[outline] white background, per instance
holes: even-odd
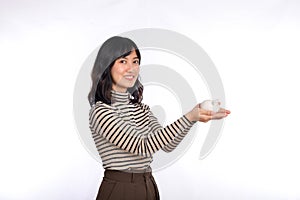
[[[89,54],[105,40],[113,35],[139,28],[163,28],[181,33],[198,43],[208,54],[215,64],[221,76],[225,90],[227,106],[233,113],[226,120],[221,139],[211,154],[203,160],[199,160],[201,132],[187,153],[177,162],[169,167],[154,174],[163,200],[186,199],[196,200],[201,199],[300,199],[299,120],[299,74],[300,30],[299,1],[294,0],[226,1],[217,0],[209,1],[157,1],[134,0],[94,1],[64,0],[32,1],[0,0],[0,88],[1,94],[0,115],[1,119],[0,158],[0,199],[59,199],[94,199],[103,175],[102,166],[92,158],[81,143],[73,118],[73,94],[76,78],[82,64]],[[209,125],[199,124],[200,129]]]

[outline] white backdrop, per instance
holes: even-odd
[[[81,1],[77,0],[51,1],[34,1],[0,0],[0,88],[1,94],[0,115],[1,119],[0,158],[0,199],[36,199],[63,200],[68,199],[89,200],[95,198],[103,173],[102,166],[90,156],[82,144],[75,127],[73,115],[73,91],[77,75],[83,62],[93,50],[109,37],[138,28],[163,28],[181,33],[198,43],[208,54],[215,64],[222,78],[228,107],[233,112],[226,120],[222,135],[216,147],[208,157],[203,160],[198,159],[203,136],[200,131],[189,151],[178,161],[169,167],[154,174],[163,200],[188,199],[194,200],[203,199],[300,199],[300,165],[299,154],[300,150],[298,93],[299,76],[296,70],[299,66],[300,38],[300,4],[297,0],[223,1],[219,0],[207,1],[157,1],[120,0],[108,1]],[[200,129],[205,134],[207,124],[199,124]]]

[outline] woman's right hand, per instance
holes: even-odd
[[[213,120],[222,119],[226,117],[231,113],[230,111],[223,108],[220,108],[218,112],[214,112],[209,110],[206,110],[200,107],[198,103],[192,110],[185,115],[190,121],[198,121],[206,123],[207,122],[211,120]]]

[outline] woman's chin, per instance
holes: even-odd
[[[127,88],[130,88],[134,86],[136,81],[131,81],[127,84]]]
[[[129,84],[127,88],[131,88],[134,87],[134,84],[131,84],[130,86]]]

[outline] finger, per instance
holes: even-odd
[[[223,108],[220,108],[218,112],[223,113],[231,114],[229,113],[232,113],[228,110]]]
[[[209,110],[201,109],[200,108],[200,113],[201,115],[205,115],[210,116],[214,114],[214,112]]]
[[[218,112],[225,112],[226,110],[224,108],[220,108]]]
[[[221,119],[225,117],[227,117],[228,114],[225,112],[217,112],[219,113],[214,113],[216,114],[212,115],[212,119]]]

